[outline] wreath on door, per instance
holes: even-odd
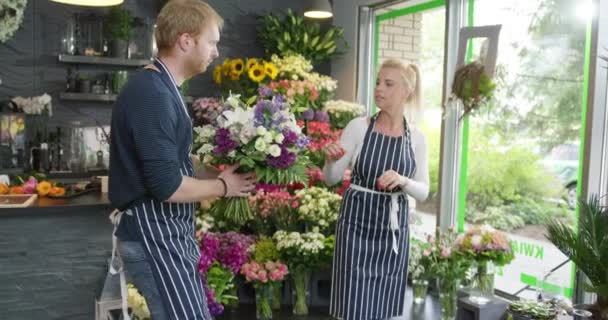
[[[0,0],[0,43],[3,43],[7,41],[12,38],[16,31],[17,31],[23,20],[23,14],[27,4],[27,0]]]

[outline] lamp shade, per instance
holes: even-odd
[[[329,0],[310,0],[308,5],[303,15],[310,18],[329,18],[333,16],[332,9]]]
[[[121,4],[125,0],[52,0],[50,1],[54,2],[71,5],[89,6],[96,7],[100,7],[113,6]]]

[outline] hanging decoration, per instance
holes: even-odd
[[[27,0],[0,0],[0,43],[4,43],[13,37],[16,31],[17,31],[23,20],[24,11],[27,5]]]

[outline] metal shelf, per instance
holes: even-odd
[[[117,98],[117,94],[103,94],[81,93],[66,92],[62,92],[58,95],[61,100],[79,101],[107,102],[114,102]],[[186,96],[184,101],[188,104],[191,104],[194,99],[190,96]]]
[[[85,64],[109,65],[122,66],[137,67],[144,66],[152,62],[150,59],[134,59],[118,58],[108,57],[88,56],[60,54],[58,58],[60,62],[70,63]]]

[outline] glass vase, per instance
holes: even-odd
[[[272,285],[268,284],[261,284],[255,288],[256,315],[256,319],[261,320],[268,320],[272,319],[272,310],[271,305],[273,298],[273,290]]]
[[[484,304],[489,302],[489,297],[493,297],[494,291],[495,265],[492,261],[482,261],[476,263],[476,268],[473,277],[472,285],[473,289],[469,298],[473,302],[479,304]]]
[[[428,280],[414,279],[412,281],[414,304],[422,304],[425,302],[428,289]]]
[[[457,311],[457,300],[458,296],[457,294],[459,286],[459,281],[454,279],[439,279],[439,299],[441,310],[441,320],[452,320],[456,319]]]
[[[273,286],[273,291],[272,310],[275,311],[280,311],[281,308],[283,288],[283,281],[279,281],[281,282],[276,282]]]
[[[296,270],[292,272],[293,288],[293,296],[294,300],[293,305],[293,315],[308,315],[309,312],[308,307],[309,285],[310,281],[310,270]]]

